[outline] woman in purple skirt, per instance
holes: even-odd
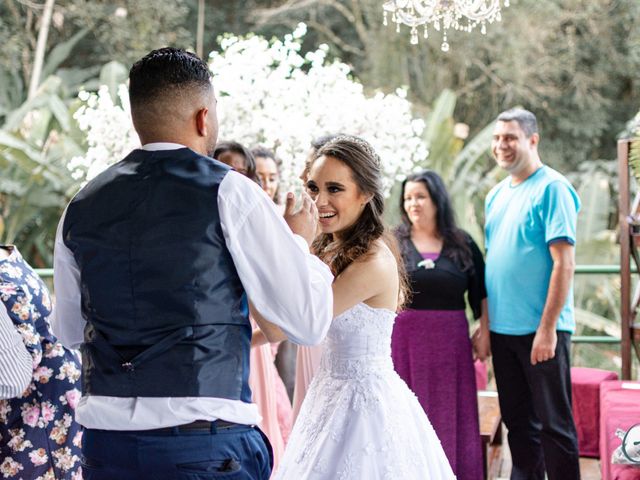
[[[397,317],[392,335],[392,353],[395,369],[417,396],[436,432],[457,478],[467,480],[482,479],[483,471],[477,402],[476,384],[471,341],[465,311],[465,293],[475,318],[486,324],[487,318],[483,257],[478,247],[468,234],[456,226],[450,199],[442,180],[435,172],[427,170],[410,176],[403,182],[401,204],[402,223],[396,233],[411,282],[413,297],[407,309]],[[481,359],[489,352],[477,352]]]

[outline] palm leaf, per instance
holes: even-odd
[[[128,71],[120,62],[113,61],[104,65],[101,70],[99,80],[101,85],[106,85],[108,88],[112,99],[115,104],[118,100],[117,95],[118,86],[126,81],[128,77]]]
[[[494,126],[493,122],[486,126],[468,142],[456,157],[454,163],[455,178],[451,186],[451,191],[458,191],[462,188],[471,169],[473,169],[488,151],[491,145]]]
[[[73,49],[88,32],[90,31],[89,28],[83,28],[75,34],[69,39],[56,45],[46,56],[47,60],[43,67],[41,78],[45,79],[56,71],[60,65],[68,59]]]
[[[426,120],[426,127],[423,136],[424,139],[429,145],[437,139],[437,134],[440,124],[453,117],[453,115],[457,99],[456,94],[452,91],[445,88],[435,101],[432,109]]]
[[[41,153],[31,145],[17,135],[0,129],[0,162],[2,159],[2,155],[10,155],[13,153],[19,153],[23,154],[24,158],[36,163],[41,163]],[[18,152],[7,151],[6,149],[10,149]]]
[[[620,338],[621,332],[620,325],[617,321],[608,319],[608,318],[580,308],[575,308],[575,318],[577,323],[596,331],[601,332],[613,337]]]

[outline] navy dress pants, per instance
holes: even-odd
[[[577,436],[572,414],[570,367],[570,333],[558,331],[558,340],[554,359],[531,365],[530,357],[534,334],[520,336],[491,333],[491,349],[502,417],[508,431],[508,440],[512,458],[512,480],[544,480],[546,471],[548,480],[576,480],[580,478]]]
[[[83,460],[82,464],[84,480],[206,480],[220,479],[231,480],[268,480],[271,474],[272,462],[271,449],[267,439],[257,427],[237,425],[233,427],[208,431],[186,431],[175,428],[168,432],[146,431],[110,431],[85,429],[82,444]]]

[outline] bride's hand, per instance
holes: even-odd
[[[301,192],[302,204],[301,208],[295,211],[295,197],[293,193],[289,192],[286,199],[284,218],[287,223],[293,232],[302,236],[310,246],[316,235],[318,224],[318,213],[315,204],[309,195],[305,192]]]

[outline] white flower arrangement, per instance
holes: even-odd
[[[243,38],[227,34],[221,41],[221,52],[210,53],[209,62],[218,101],[218,114],[220,125],[219,139],[239,141],[250,148],[258,144],[271,148],[282,161],[281,177],[286,188],[295,185],[309,151],[312,139],[327,134],[342,133],[360,136],[370,142],[382,160],[386,192],[398,178],[402,178],[429,154],[421,135],[425,127],[424,121],[413,117],[411,105],[406,98],[406,89],[399,89],[393,94],[376,93],[371,96],[366,95],[362,84],[352,77],[350,68],[342,62],[327,60],[328,47],[323,45],[303,56],[299,52],[307,27],[301,23],[294,32],[285,36],[283,41],[266,39],[253,35]],[[90,179],[109,165],[122,158],[139,143],[131,123],[125,84],[118,89],[119,103],[114,103],[105,86],[95,94],[81,93],[80,98],[84,103],[75,116],[81,129],[87,133],[88,151],[84,157],[72,159],[69,166],[77,178]]]

